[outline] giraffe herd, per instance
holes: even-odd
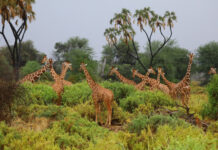
[[[137,83],[127,78],[120,74],[117,68],[113,67],[111,69],[109,75],[115,75],[119,78],[121,82],[134,86],[136,90],[144,91],[146,85],[150,86],[150,90],[159,90],[165,93],[170,95],[174,99],[181,99],[183,106],[187,106],[190,96],[190,75],[192,62],[194,54],[189,54],[189,61],[186,73],[182,80],[177,83],[170,82],[165,76],[165,74],[159,66],[158,71],[157,80],[148,76],[151,74],[156,74],[155,70],[151,67],[148,69],[146,74],[144,75],[140,73],[135,69],[131,69],[133,78],[138,77],[142,80],[137,85]],[[101,86],[93,80],[88,71],[85,64],[81,62],[80,68],[84,73],[89,86],[92,90],[92,98],[94,102],[96,114],[95,116],[95,120],[98,124],[98,115],[101,123],[102,123],[101,118],[101,107],[100,103],[104,103],[106,106],[108,111],[106,125],[111,125],[112,111],[112,104],[114,97],[114,95],[112,91]],[[27,81],[34,82],[47,70],[50,70],[51,75],[55,81],[52,87],[58,96],[57,104],[60,105],[61,103],[61,94],[64,90],[64,86],[68,86],[72,84],[71,82],[64,80],[64,78],[68,69],[72,70],[71,63],[67,62],[62,63],[62,71],[60,75],[56,73],[53,67],[53,63],[52,59],[48,59],[45,55],[41,63],[46,64],[42,68],[35,72],[29,74],[19,81],[17,83],[23,83]],[[208,74],[216,74],[216,68],[211,68]],[[161,76],[165,84],[160,83]]]

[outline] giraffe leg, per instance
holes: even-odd
[[[108,112],[107,119],[107,125],[110,126],[111,124],[111,120],[112,112],[111,103],[109,102],[107,102],[107,108]]]
[[[98,110],[98,114],[99,116],[101,126],[103,123],[101,117],[101,105],[99,103]]]
[[[99,107],[97,102],[95,102],[96,117],[95,120],[98,125],[98,107]]]

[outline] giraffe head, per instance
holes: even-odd
[[[63,67],[68,68],[71,70],[72,70],[72,64],[69,62],[65,62],[61,65],[63,65]]]
[[[45,56],[47,55],[43,56],[43,58],[41,62],[43,64],[47,62],[47,56]]]
[[[156,74],[155,70],[151,67],[147,70],[150,74]]]
[[[117,71],[117,68],[116,68],[112,66],[109,74],[110,76]]]
[[[157,69],[159,74],[163,73],[162,72],[162,68],[161,67],[157,67],[159,68]]]
[[[189,54],[189,59],[192,60],[194,56],[194,54],[192,53]]]
[[[216,74],[216,68],[211,67],[208,73],[209,74]]]
[[[84,70],[85,69],[86,69],[87,64],[83,63],[81,63],[80,66],[80,71]]]
[[[50,57],[47,61],[47,65],[48,64],[50,69],[51,69],[53,65],[53,61]]]
[[[132,69],[131,72],[132,70],[132,77],[135,78],[135,75],[137,71],[136,69]]]

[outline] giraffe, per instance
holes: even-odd
[[[175,93],[175,96],[181,95],[181,97],[183,105],[186,105],[187,106],[190,96],[190,78],[191,68],[192,62],[194,55],[192,52],[189,56],[189,62],[186,73],[182,80],[178,83],[176,85],[172,92],[174,95]]]
[[[216,74],[216,68],[211,67],[208,73],[209,74]]]
[[[150,74],[150,73],[155,74],[157,73],[152,69],[154,68],[150,68],[150,70],[149,68],[145,76],[141,74],[138,74],[138,71],[134,69],[132,69],[132,74],[134,79],[136,74],[137,75],[138,75],[143,78],[145,77],[145,79],[143,80],[134,87],[138,90],[144,90],[144,88],[147,82],[148,82],[148,78]]]
[[[161,74],[162,77],[165,82],[170,90],[170,93],[171,97],[175,99],[176,98],[180,97],[181,101],[182,99],[182,104],[186,106],[187,106],[189,100],[190,94],[190,77],[191,67],[194,54],[193,56],[192,52],[189,56],[189,62],[186,73],[182,80],[178,83],[173,83],[167,80],[165,77],[163,71]]]
[[[104,88],[95,82],[90,75],[86,67],[86,64],[82,63],[81,62],[80,68],[84,73],[86,77],[87,82],[90,87],[92,90],[92,98],[94,101],[95,108],[96,112],[96,116],[95,120],[97,124],[98,122],[98,115],[100,115],[101,111],[100,107],[100,103],[103,102],[105,103],[107,107],[107,112],[108,110],[106,125],[111,125],[112,107],[112,105],[111,107],[113,101],[114,95],[112,91],[108,89]],[[101,122],[101,116],[99,116],[100,120]]]
[[[64,78],[68,69],[72,70],[72,64],[68,62],[64,62],[62,65],[62,71],[60,76],[63,81],[63,85],[65,86],[69,86],[73,84],[69,81],[65,80],[64,79]]]
[[[134,78],[135,76],[135,75],[142,79],[143,80],[144,80],[145,85],[146,83],[149,84],[150,88],[150,90],[152,90],[156,88],[157,88],[158,83],[157,80],[151,78],[150,79],[148,75],[151,73],[156,74],[156,73],[153,69],[152,67],[151,67],[146,74],[147,75],[143,75],[138,72],[139,71],[134,70],[133,75]]]
[[[34,72],[27,75],[23,78],[16,83],[23,83],[27,81],[29,81],[33,83],[48,69],[51,67],[52,60],[50,59],[47,60],[47,56],[44,56],[42,60],[42,63],[46,63],[47,64],[40,69]]]
[[[118,72],[117,68],[112,67],[110,73],[109,74],[110,76],[115,73],[118,78],[124,83],[131,85],[136,86],[136,83],[133,81],[126,78]]]
[[[63,79],[63,85],[65,86],[69,86],[73,84],[69,81],[65,80],[64,79],[64,78],[68,69],[72,70],[72,64],[68,62],[63,62],[62,65],[62,69],[61,76]],[[50,71],[54,72],[53,73],[53,75],[51,74],[54,80],[57,81],[57,80],[59,77],[59,76],[56,72],[53,67],[49,69],[51,70]],[[45,60],[46,61],[47,58],[46,58],[45,59],[44,58],[42,62],[43,64]]]
[[[160,74],[164,81],[168,87],[170,91],[175,88],[176,84],[176,83],[171,82],[168,80],[167,79],[165,76],[165,73],[161,70],[160,69]]]
[[[64,77],[68,68],[72,69],[71,66],[71,64],[67,62],[64,62],[62,65],[62,71],[61,75],[58,75],[54,69],[52,64],[50,70],[50,72],[52,76],[55,81],[55,82],[52,86],[52,87],[57,94],[58,98],[57,103],[59,105],[61,105],[61,93],[63,92],[64,88],[65,84],[66,86],[66,81],[64,85]]]

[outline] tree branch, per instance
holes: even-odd
[[[24,30],[23,34],[20,40],[20,42],[22,42],[25,34],[26,32],[26,30]]]
[[[169,28],[170,26],[170,34],[169,38],[165,41],[163,43],[155,52],[153,55],[154,56],[158,54],[161,49],[165,46],[167,42],[171,39],[172,35],[172,28],[170,24]]]
[[[164,39],[164,43],[166,40],[166,38],[162,32],[161,26],[159,26],[159,30],[161,34]]]
[[[10,19],[8,22],[10,26],[12,31],[15,38],[16,39],[18,39],[19,38],[17,34],[16,30],[10,21]]]
[[[152,46],[151,46],[151,36],[152,36],[152,34],[150,34],[150,36],[148,36],[148,34],[144,28],[142,28],[143,31],[145,33],[148,41],[148,44],[149,44],[149,50],[150,50],[151,58],[153,56],[153,52],[152,52]],[[151,32],[152,33],[152,32]]]
[[[132,41],[133,47],[137,57],[136,56],[137,59],[136,60],[138,61],[145,71],[146,71],[146,67],[144,65],[141,61],[136,48],[134,40],[134,36],[132,39]]]
[[[6,24],[3,24],[2,28],[2,32],[1,30],[0,35],[1,33],[6,43],[8,48],[11,55],[12,57],[12,51],[9,43],[4,33],[5,25]]]

